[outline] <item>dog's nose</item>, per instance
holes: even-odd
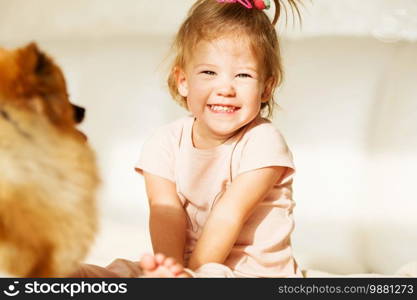
[[[79,106],[74,104],[72,104],[72,106],[74,110],[74,120],[77,124],[82,122],[84,118],[85,114],[85,108]]]

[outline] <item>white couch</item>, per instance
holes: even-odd
[[[417,198],[415,174],[417,165],[417,42],[384,43],[372,37],[336,36],[318,36],[298,39],[285,38],[282,42],[286,79],[276,98],[281,109],[275,112],[274,121],[284,134],[293,152],[297,169],[294,187],[296,229],[293,239],[295,255],[303,269],[312,269],[339,274],[368,273],[392,274],[402,265],[417,259]],[[35,39],[41,48],[53,56],[65,72],[72,100],[87,108],[86,120],[82,126],[96,150],[103,181],[99,197],[102,215],[100,232],[86,262],[104,265],[119,257],[137,260],[142,253],[151,251],[147,225],[147,202],[142,178],[132,170],[145,138],[157,127],[186,113],[169,98],[165,81],[168,62],[164,60],[167,56],[172,35],[160,30],[156,21],[156,31],[123,32],[130,24],[113,22],[96,17],[94,26],[89,26],[88,21],[94,11],[92,7],[78,11],[86,16],[74,32],[58,22],[59,14],[54,16],[52,26],[56,34],[51,34],[47,29],[38,31],[28,25],[10,29],[13,34],[5,35],[0,40],[0,45],[12,47],[18,46]],[[3,2],[0,17],[10,16],[14,11]],[[66,10],[66,22],[74,22]],[[107,8],[99,5],[101,13]],[[84,25],[92,31],[83,31]],[[116,27],[121,30],[103,30]],[[54,9],[59,13],[59,4]]]
[[[283,111],[277,115],[277,122],[285,133],[294,151],[298,174],[295,182],[296,216],[298,223],[294,238],[294,247],[303,266],[339,273],[371,272],[391,274],[402,265],[417,258],[417,198],[414,175],[417,165],[417,43],[400,42],[393,44],[386,44],[371,38],[348,38],[328,37],[287,42],[285,50],[287,77],[281,96]]]

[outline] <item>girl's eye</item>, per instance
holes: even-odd
[[[236,77],[245,78],[249,78],[253,77],[249,74],[245,73],[241,73],[235,76],[238,76]]]
[[[216,74],[215,72],[207,70],[203,71],[200,73],[204,74],[212,76]]]

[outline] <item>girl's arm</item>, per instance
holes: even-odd
[[[286,167],[267,167],[254,170],[240,174],[233,182],[219,201],[215,205],[205,225],[202,233],[191,256],[189,264],[190,269],[194,270],[202,265],[210,262],[219,263],[223,263],[229,254],[241,231],[243,225],[254,209],[264,198],[278,180],[286,172]]]
[[[169,257],[172,257],[180,263],[184,263],[183,258],[186,235],[186,217],[185,212],[180,200],[177,195],[175,183],[161,177],[144,172],[147,195],[149,200],[150,212],[150,231],[152,244],[154,253],[162,253]]]

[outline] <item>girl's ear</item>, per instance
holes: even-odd
[[[275,82],[275,80],[272,76],[268,78],[265,83],[264,90],[261,97],[261,102],[268,102],[271,97],[273,89]]]
[[[176,77],[177,86],[179,94],[183,97],[187,97],[188,95],[188,83],[187,78],[185,73],[181,68],[177,67],[175,71],[175,79]]]

